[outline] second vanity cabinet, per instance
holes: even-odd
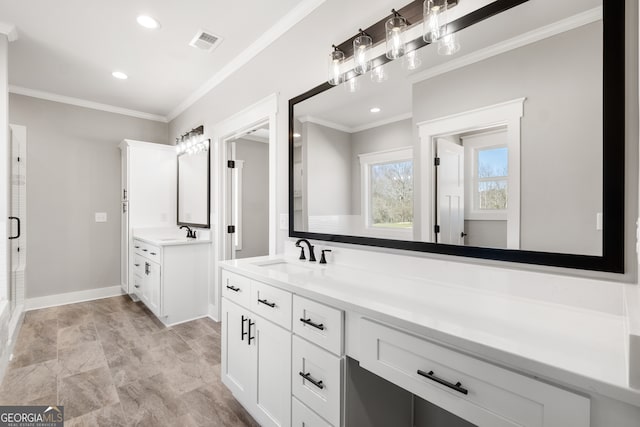
[[[204,316],[208,311],[208,304],[207,300],[209,276],[209,241],[195,241],[178,244],[154,244],[147,240],[139,238],[133,238],[133,247],[132,292],[166,325],[172,325]]]

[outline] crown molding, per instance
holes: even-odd
[[[18,34],[17,29],[14,24],[9,23],[5,22],[0,22],[0,34],[2,34],[6,35],[9,42],[12,42],[18,39]]]
[[[302,124],[308,122],[351,134],[393,123],[412,118],[413,117],[411,112],[410,112],[377,121],[354,127],[351,127],[308,115],[297,118]]]
[[[95,102],[48,92],[13,85],[9,85],[8,88],[9,93],[27,96],[81,107],[118,114],[165,123],[169,121],[165,116],[153,114]]]
[[[603,19],[603,11],[602,6],[597,7],[545,26],[536,29],[477,51],[415,74],[410,77],[411,83],[416,83],[472,64],[486,59],[545,39]]]
[[[307,122],[319,125],[337,130],[343,132],[348,133],[352,133],[352,128],[347,126],[326,120],[312,116],[307,115],[297,118],[298,121],[302,123],[307,123]]]
[[[385,125],[397,122],[404,120],[411,119],[413,116],[412,112],[408,112],[403,114],[391,117],[374,122],[359,126],[351,128],[351,132],[355,133],[363,131]]]
[[[167,117],[170,122],[192,105],[264,50],[295,25],[301,21],[326,1],[324,0],[302,0],[298,5],[285,15],[274,25],[264,33],[254,42],[226,65],[170,112]]]

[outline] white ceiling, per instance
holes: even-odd
[[[597,16],[596,9],[602,5],[602,0],[533,0],[457,33],[462,49],[454,56],[439,56],[434,45],[424,47],[419,52],[422,64],[418,70],[410,71],[403,69],[401,60],[393,61],[385,65],[390,78],[382,83],[371,82],[370,73],[359,77],[362,87],[355,93],[347,92],[345,85],[340,85],[295,105],[295,116],[302,121],[310,120],[349,132],[354,132],[412,116],[412,84],[438,74],[485,58],[487,54],[497,54],[503,49],[519,48],[519,43],[529,43],[554,35],[554,31],[565,31],[591,21]],[[372,107],[382,108],[378,114],[369,112]],[[473,3],[476,7],[482,6],[481,1],[477,0]],[[381,50],[374,55],[385,52]]]
[[[241,56],[245,60],[279,35],[320,4],[324,0],[245,0],[241,1],[193,0],[182,2],[171,0],[27,0],[3,0],[0,4],[0,21],[16,25],[19,39],[9,45],[9,82],[14,93],[53,94],[155,115],[157,119],[172,118],[201,92],[231,71],[234,66],[242,66]],[[223,38],[222,42],[211,54],[187,45],[199,29],[205,29]],[[137,24],[136,17],[141,14],[151,15],[161,23],[159,30],[145,29]],[[117,80],[110,75],[115,69],[128,73],[128,80]]]

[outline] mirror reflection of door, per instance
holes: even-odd
[[[234,138],[228,141],[228,158],[232,163],[227,162],[229,167],[228,183],[229,205],[228,216],[231,220],[232,229],[227,231],[229,253],[232,259],[269,255],[269,229],[268,225],[269,215],[269,129],[268,124],[256,126],[242,132]]]
[[[464,148],[456,142],[443,138],[438,138],[436,142],[436,198],[437,202],[436,213],[436,226],[435,233],[437,243],[464,245],[464,203],[465,199],[464,176]]]

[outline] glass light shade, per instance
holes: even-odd
[[[405,43],[405,31],[407,27],[406,19],[400,16],[393,16],[385,23],[386,39],[386,57],[392,60],[402,57],[405,53],[406,44]]]
[[[453,55],[460,50],[460,45],[457,41],[456,33],[452,33],[444,36],[438,41],[438,54],[443,55]]]
[[[330,53],[328,63],[328,82],[332,85],[338,85],[344,82],[344,76],[342,72],[343,68],[344,60],[344,53],[341,51],[336,49]]]
[[[361,85],[361,77],[357,76],[354,76],[354,77],[350,79],[345,82],[345,87],[348,93],[354,93],[356,92],[360,89]]]
[[[405,69],[411,71],[417,69],[421,66],[422,62],[421,60],[419,51],[417,49],[406,53],[403,57],[403,61],[402,64]]]
[[[447,0],[425,0],[423,4],[423,38],[425,42],[432,43],[440,39],[443,34],[443,30],[446,31],[447,17]]]
[[[354,71],[358,74],[364,74],[369,71],[371,67],[370,52],[373,43],[371,37],[362,33],[361,35],[355,38],[353,43],[354,51],[354,58],[355,64]]]
[[[387,69],[382,65],[375,67],[372,71],[371,75],[371,79],[372,81],[377,83],[381,83],[387,80],[388,80],[389,75]]]

